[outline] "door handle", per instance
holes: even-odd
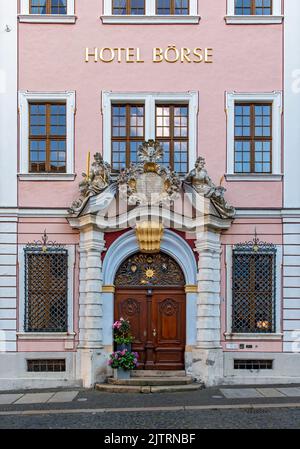
[[[156,329],[153,329],[153,336],[156,337],[157,333]]]

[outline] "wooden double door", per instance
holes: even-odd
[[[135,338],[131,349],[139,353],[139,369],[174,370],[179,370],[184,369],[184,356],[186,340],[186,298],[183,288],[175,289],[150,288],[140,289],[129,289],[117,288],[115,296],[115,304],[114,308],[115,320],[125,316],[131,322],[132,333]]]

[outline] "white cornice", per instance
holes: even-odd
[[[200,16],[184,15],[180,16],[180,15],[175,16],[167,15],[166,16],[160,15],[151,15],[153,16],[145,15],[136,16],[134,15],[122,15],[105,15],[100,17],[103,24],[156,24],[198,24],[201,18]]]
[[[24,174],[20,173],[19,172],[18,177],[20,181],[74,181],[76,174],[72,173],[39,173],[30,173]]]
[[[28,23],[59,24],[75,24],[77,19],[78,18],[74,15],[51,15],[25,14],[21,14],[17,16],[20,23]]]
[[[248,25],[273,24],[281,24],[283,21],[284,16],[281,15],[277,16],[272,15],[268,16],[260,16],[256,15],[250,16],[233,15],[231,16],[225,16],[225,22],[228,24],[245,25],[250,24]]]
[[[251,182],[255,181],[256,182],[261,182],[282,181],[284,175],[282,174],[230,174],[225,174],[225,180],[229,182],[234,181]]]

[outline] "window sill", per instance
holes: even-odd
[[[128,16],[116,15],[108,15],[104,16],[101,16],[101,20],[103,24],[198,24],[200,20],[200,16],[194,16],[190,15],[182,16],[170,16],[156,15],[152,16],[146,15],[136,16],[126,15]]]
[[[17,335],[18,340],[74,340],[76,333],[72,332],[68,333],[63,333],[57,332],[59,333],[51,332],[18,332]]]
[[[267,16],[254,16],[256,15],[250,16],[252,15],[246,16],[240,16],[234,15],[236,16],[225,16],[225,20],[226,24],[238,24],[236,25],[243,24],[281,24],[283,21],[284,16],[281,15],[277,16],[273,15]]]
[[[240,174],[225,174],[225,177],[226,181],[255,181],[255,182],[260,181],[265,182],[265,181],[269,182],[276,181],[282,181],[283,177],[283,174],[244,174],[246,175]]]
[[[18,174],[18,177],[20,181],[74,181],[76,177],[76,174],[54,174],[50,173],[38,174],[27,173],[29,174]]]
[[[226,341],[235,340],[274,340],[281,341],[283,337],[283,334],[281,333],[258,334],[254,333],[239,333],[241,334],[235,333],[226,333],[224,335]]]
[[[78,18],[74,15],[56,15],[24,14],[19,14],[18,17],[20,23],[43,23],[70,24],[75,24],[77,19]]]

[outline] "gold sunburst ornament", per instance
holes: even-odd
[[[148,268],[147,270],[146,268],[145,275],[148,279],[149,279],[153,278],[155,274],[155,270],[154,270],[150,268]]]

